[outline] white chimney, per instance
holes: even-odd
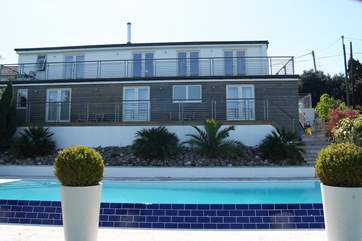
[[[130,44],[131,42],[131,24],[129,21],[127,24],[127,44]]]

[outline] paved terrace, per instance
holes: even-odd
[[[127,241],[196,241],[220,241],[224,240],[231,241],[306,241],[327,241],[326,235],[324,230],[307,231],[305,230],[291,231],[218,231],[212,230],[208,231],[172,230],[158,230],[136,229],[104,228],[101,228],[99,232],[99,241],[114,241],[118,240]],[[45,226],[14,225],[0,225],[1,241],[64,241],[63,227]]]

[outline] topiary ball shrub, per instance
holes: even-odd
[[[323,149],[322,149],[317,160],[316,165],[316,173],[322,183],[329,186],[344,187],[362,187],[362,148],[357,146],[353,144],[333,144]]]
[[[68,147],[61,151],[55,159],[55,174],[61,183],[65,186],[91,186],[98,185],[101,180],[102,180],[104,171],[104,162],[101,155],[98,152],[91,148],[83,146],[74,146],[72,147]]]

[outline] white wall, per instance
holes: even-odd
[[[53,137],[60,149],[72,145],[84,145],[92,147],[103,146],[126,146],[132,144],[136,132],[144,128],[150,128],[154,126],[67,126],[63,127],[49,127],[50,131],[54,133]],[[274,127],[270,125],[235,125],[235,131],[230,132],[230,138],[241,141],[246,145],[253,146],[259,144],[262,139],[274,129]],[[187,134],[193,133],[196,131],[190,126],[166,126],[169,131],[175,133],[181,141],[185,141],[188,139]]]

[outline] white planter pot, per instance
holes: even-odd
[[[64,231],[65,237],[65,241],[97,241],[98,233],[99,215],[100,211],[101,189],[101,184],[95,186],[79,187],[61,186],[61,194],[62,202],[61,200],[62,210]]]
[[[362,241],[362,188],[356,188],[334,187],[321,184],[322,196],[323,202],[325,223],[328,239],[328,241]]]

